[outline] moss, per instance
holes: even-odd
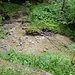
[[[41,30],[38,28],[34,26],[30,26],[26,28],[26,34],[29,35],[37,35],[41,34]]]

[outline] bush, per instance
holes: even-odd
[[[2,4],[0,6],[0,12],[1,16],[5,18],[6,19],[10,18],[16,15],[17,14],[17,10],[18,6],[17,4],[10,3],[8,2],[4,3],[6,2],[2,2]]]
[[[74,23],[75,26],[75,10],[74,12],[75,8],[75,0],[68,0],[65,5],[64,16],[66,18],[65,22],[66,21],[68,26],[69,25],[71,24],[71,27]]]
[[[51,31],[51,32],[63,34],[73,39],[74,39],[75,35],[75,26],[74,21],[75,23],[74,19],[75,20],[74,12],[75,6],[74,5],[75,1],[73,0],[72,1],[70,0],[66,1],[64,11],[61,11],[62,4],[61,6],[61,4],[62,2],[58,0],[55,4],[51,3],[47,4],[42,3],[37,5],[31,5],[29,8],[28,15],[26,19],[26,21],[27,21],[31,22],[31,26],[27,29],[28,30],[27,33],[29,31],[30,32],[33,30],[29,29],[30,28],[34,29],[32,28],[35,27],[36,29],[36,31],[40,29],[41,30],[44,28],[48,30],[46,31]]]

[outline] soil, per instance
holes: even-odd
[[[25,53],[29,54],[34,53],[32,54],[38,55],[45,52],[50,51],[55,52],[53,53],[58,53],[62,54],[66,52],[62,52],[61,48],[63,47],[61,46],[68,48],[66,49],[70,49],[68,47],[69,44],[73,43],[68,37],[58,34],[56,34],[49,32],[44,33],[44,35],[40,35],[34,36],[26,35],[25,29],[28,25],[29,27],[29,23],[27,23],[27,22],[22,24],[21,22],[22,18],[17,18],[19,19],[14,19],[13,22],[4,24],[5,29],[7,30],[7,34],[5,38],[6,39],[0,39],[0,50],[4,50],[5,51],[13,49],[17,52]]]

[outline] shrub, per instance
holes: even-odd
[[[10,18],[16,15],[17,14],[17,10],[18,6],[19,5],[7,2],[2,2],[2,4],[0,6],[0,12],[1,16],[5,18],[6,19]]]
[[[75,15],[74,17],[75,13],[75,10],[74,12],[75,8],[75,0],[68,0],[65,5],[64,15],[66,16],[63,16],[67,19],[65,20],[69,26],[70,24],[73,25],[74,24],[75,26]]]

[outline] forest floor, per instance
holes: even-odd
[[[41,35],[34,36],[26,35],[25,29],[22,28],[26,27],[26,24],[28,23],[21,24],[21,19],[23,18],[18,18],[20,19],[13,19],[14,21],[15,22],[11,23],[4,24],[5,29],[7,30],[7,34],[5,38],[6,39],[0,39],[0,50],[2,50],[6,51],[12,49],[13,49],[17,52],[25,53],[29,54],[32,53],[36,55],[40,54],[41,53],[46,52],[50,50],[54,52],[54,53],[58,53],[59,54],[60,53],[61,54],[65,53],[64,54],[66,53],[62,51],[62,47],[66,47],[68,50],[68,45],[74,43],[67,37],[59,34],[55,34],[51,32],[47,34],[49,35],[45,35],[39,36]]]
[[[18,53],[31,54],[39,55],[45,52],[51,51],[52,52],[56,54],[60,54],[64,56],[64,55],[66,56],[70,55],[67,53],[66,55],[66,52],[62,51],[62,47],[64,47],[68,49],[69,50],[68,44],[69,45],[73,43],[73,41],[72,41],[67,37],[59,34],[55,34],[51,32],[47,35],[38,35],[36,36],[26,35],[25,29],[24,29],[28,23],[26,23],[22,24],[21,22],[22,18],[17,18],[19,19],[13,19],[13,22],[11,23],[8,22],[4,24],[4,28],[7,30],[7,34],[5,38],[4,39],[0,39],[0,50],[6,51],[11,50],[13,50]],[[10,64],[9,66],[14,64],[3,60],[1,58],[0,61],[0,66],[4,65],[6,64],[3,64],[7,62],[6,66],[7,65]],[[50,75],[52,75],[47,73],[47,74],[45,73],[47,72],[42,73],[44,72],[39,71],[40,74],[35,74],[38,73],[38,71],[37,72],[36,70],[34,75]],[[28,75],[30,75],[29,73]]]

